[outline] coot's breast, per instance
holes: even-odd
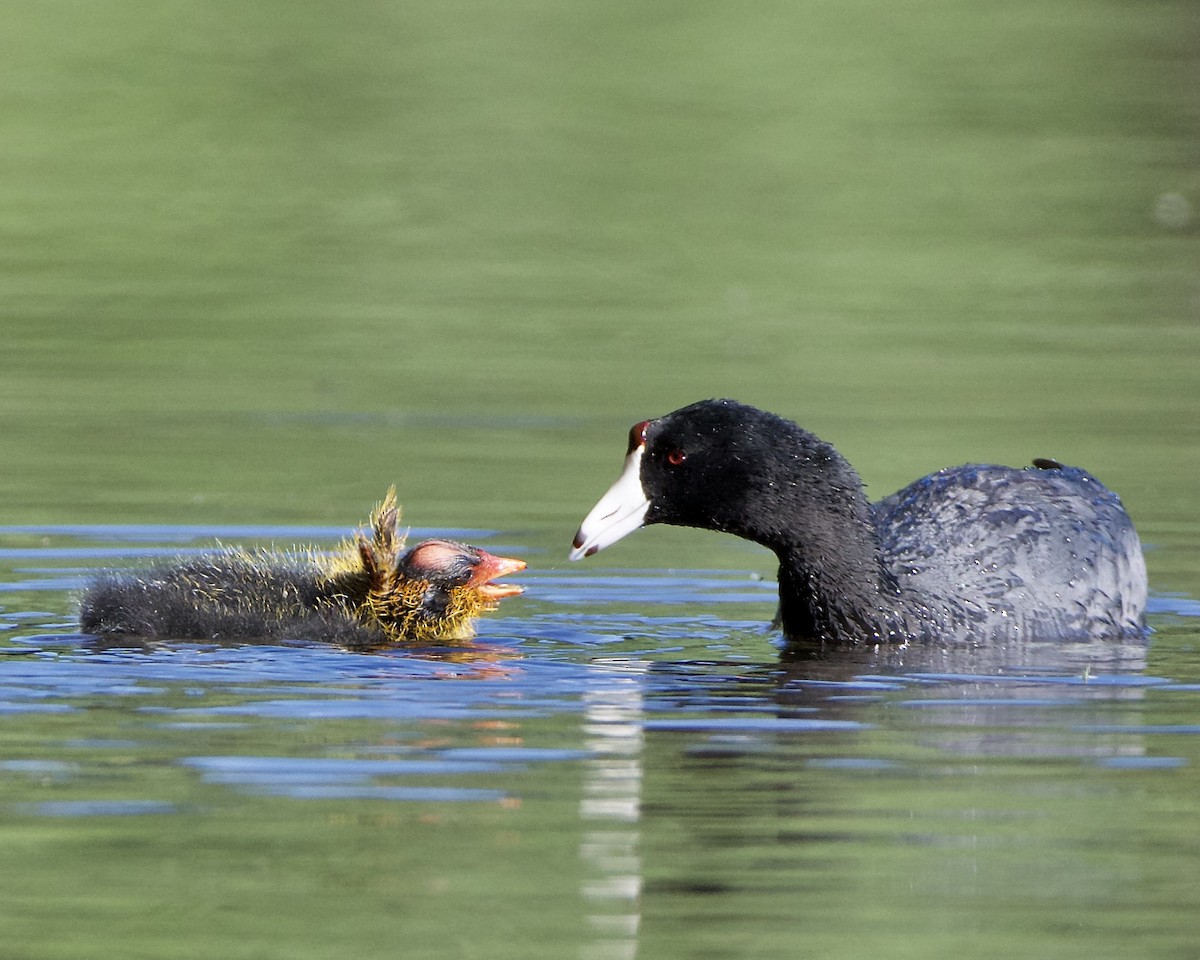
[[[1140,635],[1145,601],[1145,567],[1138,537],[1117,496],[1087,472],[1077,468],[1017,469],[984,464],[938,471],[873,505],[884,561],[908,597],[919,597],[948,633],[1000,639],[1085,639],[1096,636]]]

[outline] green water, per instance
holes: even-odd
[[[393,481],[412,524],[482,528],[526,549],[532,571],[599,577],[616,568],[706,567],[774,574],[763,552],[715,534],[655,528],[569,571],[564,556],[578,521],[616,474],[629,424],[705,396],[730,395],[791,416],[840,447],[878,497],[941,465],[1050,457],[1087,466],[1121,494],[1143,533],[1153,591],[1200,598],[1198,220],[1200,205],[1200,11],[1190,0],[975,3],[547,3],[125,3],[51,0],[4,14],[0,40],[0,523],[354,524]],[[804,767],[786,750],[725,770],[691,766],[674,734],[656,734],[642,756],[649,798],[638,841],[646,882],[643,957],[1074,956],[1190,956],[1195,908],[1196,737],[1176,738],[1180,770],[1109,771],[986,761],[986,775],[931,784],[917,734],[886,712],[847,753],[914,762],[895,778]],[[6,718],[6,757],[68,760],[81,736],[132,742],[82,766],[91,789],[64,795],[139,797],[187,806],[196,816],[40,818],[5,808],[3,941],[19,957],[573,956],[596,945],[580,928],[591,861],[580,855],[580,772],[565,763],[520,774],[517,806],[279,802],[201,784],[174,760],[207,753],[349,754],[388,731],[280,721],[240,732],[155,732],[142,713],[100,692],[73,698],[84,714]],[[1196,678],[1194,618],[1160,619],[1145,669],[1180,682]],[[766,837],[811,836],[781,795],[780,778],[814,796],[809,863],[773,853]],[[0,593],[5,612],[43,611],[38,628],[69,622],[72,597],[63,591]],[[767,667],[774,651],[756,631],[718,626],[720,654]],[[918,851],[992,809],[1004,827],[961,831],[948,873]],[[580,747],[579,716],[531,724],[521,735],[559,747]],[[1148,694],[1140,722],[1196,723],[1196,707]],[[685,660],[713,658],[711,643],[670,634]],[[29,781],[9,776],[12,804],[31,802]],[[451,723],[444,736],[465,745],[478,731]],[[179,678],[150,699],[188,697]],[[964,851],[982,842],[1002,852],[976,861]],[[542,613],[534,590],[517,615]]]

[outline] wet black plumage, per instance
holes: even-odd
[[[769,547],[779,558],[780,622],[788,638],[836,643],[1032,639],[1080,639],[1142,636],[1147,589],[1145,566],[1137,534],[1118,497],[1086,471],[1044,459],[1029,469],[976,464],[939,471],[872,505],[854,468],[830,445],[786,419],[728,399],[699,402],[633,428],[626,471],[637,471],[636,483],[624,475],[586,519],[576,539],[575,558],[602,548],[643,522],[685,525],[731,533]]]
[[[80,604],[80,627],[87,633],[159,639],[312,639],[361,648],[408,640],[464,640],[474,635],[474,620],[504,597],[520,593],[520,588],[491,582],[494,578],[524,569],[524,562],[496,557],[474,546],[443,540],[423,541],[407,551],[397,528],[399,515],[392,491],[371,516],[369,535],[364,531],[326,555],[312,549],[284,552],[229,549],[135,570],[101,572],[88,585]]]

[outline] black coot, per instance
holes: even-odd
[[[974,464],[939,471],[872,505],[855,470],[833,447],[786,419],[731,400],[706,400],[633,427],[624,472],[582,523],[570,558],[589,556],[645,524],[664,523],[728,532],[771,548],[779,559],[780,622],[788,639],[835,643],[1049,639],[1073,640],[1142,636],[1147,587],[1145,566],[1137,533],[1117,496],[1084,470],[1040,459],[1029,469]]]

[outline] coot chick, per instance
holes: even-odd
[[[855,470],[832,446],[786,419],[731,400],[706,400],[632,427],[623,473],[582,522],[570,559],[587,557],[647,523],[665,523],[727,532],[770,548],[779,559],[779,620],[787,639],[831,644],[990,641],[1013,639],[1062,640],[1142,636],[1147,589],[1145,566],[1137,533],[1117,497],[1086,471],[1043,459],[1026,469],[971,464],[935,473],[872,505]]]
[[[327,555],[311,550],[286,552],[229,549],[140,570],[103,572],[88,587],[81,602],[80,621],[83,632],[110,636],[120,634],[152,639],[312,639],[363,649],[403,641],[469,640],[474,634],[474,622],[480,614],[495,609],[501,598],[521,594],[522,588],[492,581],[526,568],[523,561],[493,556],[480,548],[447,540],[425,540],[404,553],[404,539],[397,529],[399,514],[393,489],[372,514],[370,538],[362,531]]]

